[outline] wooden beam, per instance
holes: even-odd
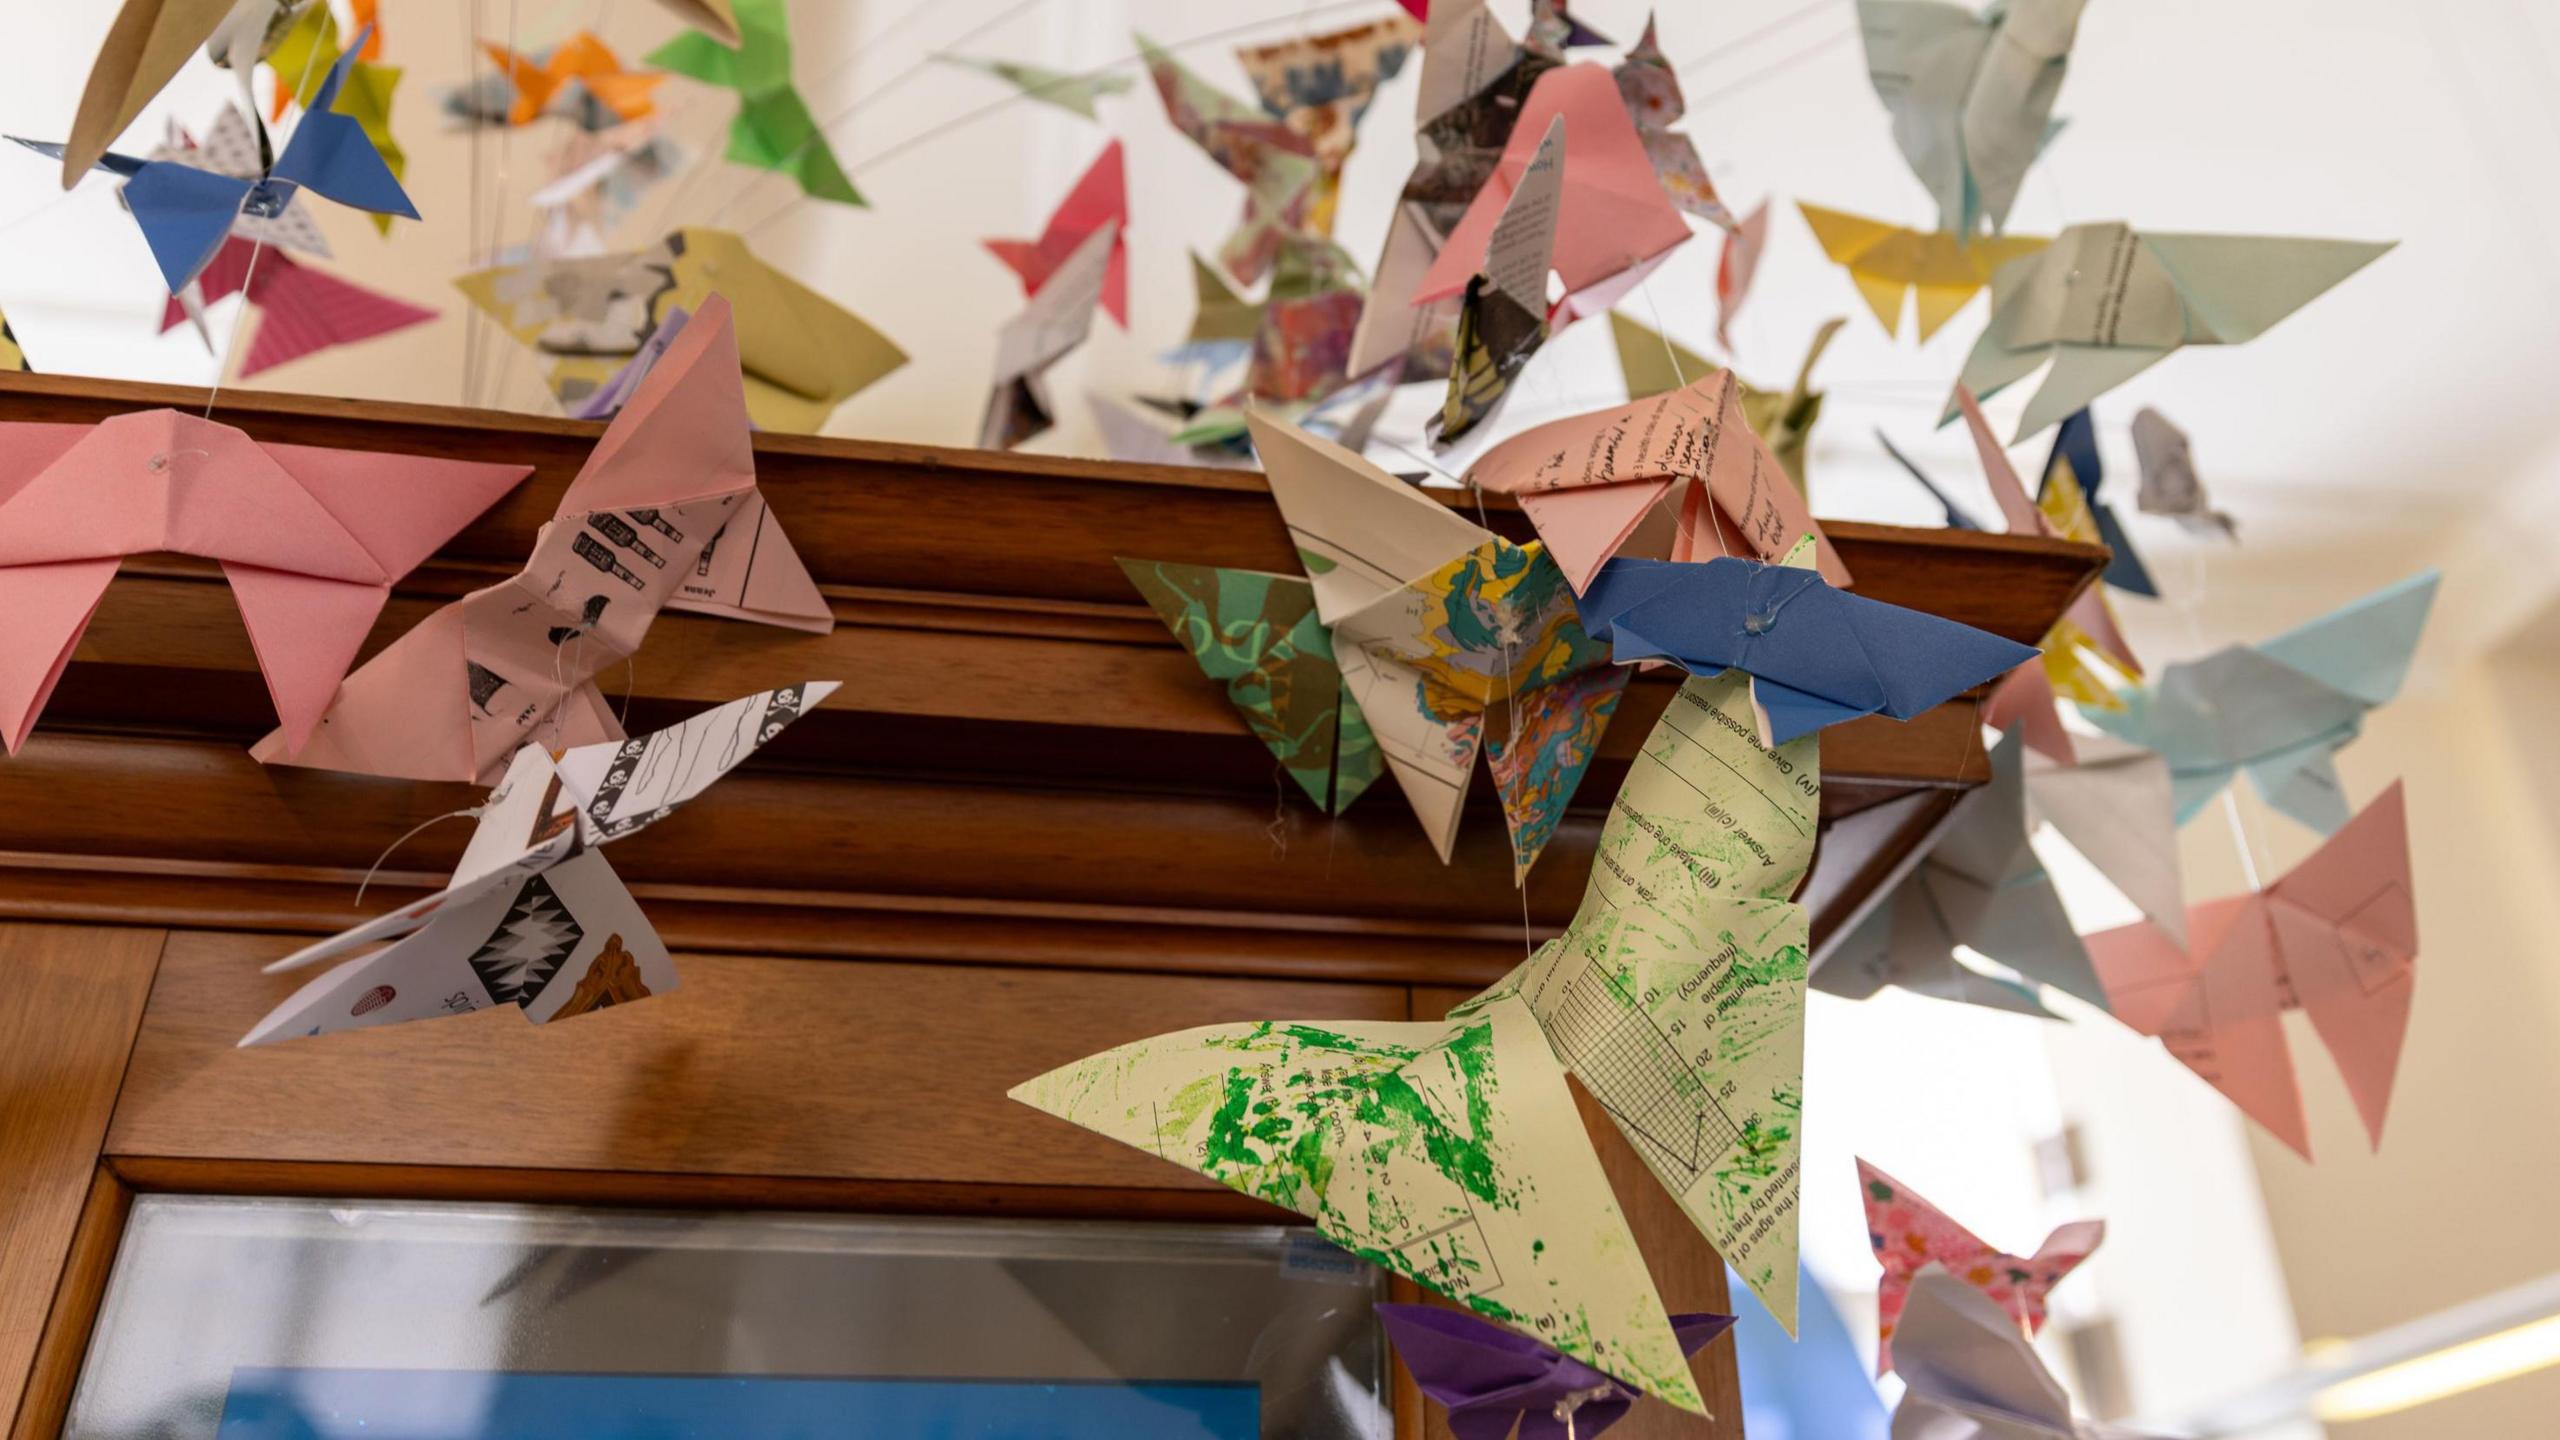
[[[1520,934],[1523,899],[1512,883],[1506,834],[1496,814],[1477,815],[1462,829],[1453,862],[1444,866],[1392,792],[1340,822],[1277,796],[1092,788],[971,785],[863,774],[810,775],[776,767],[751,767],[724,781],[716,799],[612,848],[613,865],[630,882],[755,899],[771,892],[1134,907],[1220,928],[1384,922],[1477,941]],[[443,825],[386,854],[417,823],[477,800],[476,789],[260,766],[239,749],[200,742],[38,734],[0,773],[0,851],[135,871],[174,861],[210,878],[305,880],[337,890],[329,904],[349,905],[354,883],[379,861],[384,884],[440,885],[470,831],[466,822]],[[1582,809],[1567,816],[1525,889],[1532,937],[1563,926],[1577,906],[1603,815]],[[41,914],[47,892],[0,884],[0,908]]]
[[[105,1149],[122,1166],[141,1160],[233,1160],[748,1177],[931,1185],[1209,1189],[1213,1183],[1008,1099],[1010,1086],[1066,1062],[1141,1036],[1212,1023],[1295,1015],[1403,1019],[1405,988],[689,955],[678,958],[681,988],[640,1003],[538,1028],[503,1010],[236,1050],[237,1039],[308,976],[261,976],[258,967],[291,947],[270,938],[181,932],[171,937]]]
[[[1234,708],[1151,616],[1115,638],[847,623],[824,637],[672,613],[659,619],[631,666],[599,676],[599,685],[641,725],[674,718],[746,693],[806,679],[841,678],[847,686],[786,736],[779,758],[804,764],[1038,781],[1064,774],[1127,785],[1205,785],[1268,796],[1274,763]],[[45,713],[40,733],[180,734],[244,746],[273,727],[272,703],[228,588],[210,573],[126,575],[110,588]],[[1889,787],[1979,784],[1989,776],[1968,698],[1906,723],[1871,716],[1829,728],[1824,737],[1826,776]],[[1676,676],[1637,679],[1605,735],[1584,807],[1599,810],[1674,692]],[[368,656],[422,619],[439,601],[403,597],[388,605],[363,651]],[[983,618],[1047,613],[988,606],[969,612]],[[1479,805],[1494,807],[1490,785],[1480,785]]]
[[[755,441],[760,482],[821,585],[1129,605],[1118,556],[1295,572],[1296,557],[1259,474],[762,433]],[[512,572],[604,427],[597,423],[442,407],[234,390],[223,397],[219,418],[254,435],[308,444],[535,465],[536,475],[448,546],[443,558]],[[1836,522],[1825,526],[1864,594],[1941,613],[2026,642],[2036,640],[2105,562],[2105,550],[2062,541]],[[0,373],[0,419],[87,423],[156,406],[202,411],[207,395],[200,388]],[[1498,529],[1525,534],[1515,506],[1487,496]]]

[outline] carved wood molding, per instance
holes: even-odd
[[[613,851],[676,945],[692,949],[1461,984],[1490,980],[1571,916],[1607,801],[1673,689],[1667,678],[1638,678],[1524,898],[1512,888],[1499,813],[1481,776],[1453,864],[1440,864],[1390,787],[1333,821],[1298,798],[1225,700],[1125,585],[1117,555],[1294,571],[1295,556],[1260,475],[764,434],[755,442],[761,483],[840,619],[827,637],[670,613],[625,672],[599,678],[644,726],[756,689],[808,678],[841,678],[846,687],[710,803]],[[382,904],[439,881],[468,827],[432,829],[384,861],[385,847],[421,820],[473,802],[473,788],[258,767],[241,748],[273,723],[254,655],[216,567],[181,556],[138,557],[110,589],[30,744],[0,774],[0,916],[326,932],[347,924],[355,880],[382,860]],[[367,645],[369,654],[444,600],[514,572],[602,427],[591,423],[438,407],[230,392],[216,417],[266,439],[532,464],[536,474],[402,584]],[[2100,570],[2103,550],[2042,539],[1839,523],[1829,530],[1864,593],[2033,641]],[[1826,817],[1987,778],[1973,701],[1965,697],[1905,725],[1870,717],[1825,732]],[[137,407],[203,407],[198,389],[0,374],[0,419],[90,423]],[[1864,838],[1822,858],[1873,875],[1883,864]],[[1816,906],[1818,936],[1850,912],[1855,893]],[[1490,507],[1496,528],[1527,534],[1508,502]]]

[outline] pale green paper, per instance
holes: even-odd
[[[1812,734],[1771,750],[1760,742],[1746,675],[1731,671],[1685,683],[1632,766],[1603,831],[1583,905],[1565,935],[1543,947],[1515,977],[1563,1062],[1608,1109],[1625,1136],[1720,1254],[1791,1334],[1796,1315],[1804,1014],[1809,932],[1806,912],[1790,899],[1811,864],[1819,805],[1819,737]]]
[[[2085,0],[2010,0],[1981,10],[1937,0],[1857,0],[1871,82],[1892,117],[1894,137],[1914,172],[1940,207],[1939,229],[1969,239],[1985,222],[1994,233],[2004,228],[2027,169],[2058,127],[2051,116]]]
[[[1127,93],[1135,82],[1126,75],[1063,72],[1025,63],[945,55],[937,57],[944,63],[979,71],[1012,84],[1027,97],[1066,110],[1088,120],[1099,120],[1095,104],[1100,97]]]
[[[1746,674],[1731,672],[1686,682],[1646,743],[1606,821],[1583,904],[1568,932],[1441,1023],[1272,1022],[1211,1027],[1129,1044],[1017,1086],[1013,1097],[1312,1217],[1334,1241],[1687,1409],[1698,1403],[1661,1308],[1562,1080],[1559,1064],[1591,1091],[1700,1230],[1790,1332],[1795,1328],[1807,915],[1791,898],[1810,866],[1820,805],[1818,735],[1771,749],[1760,743]]]
[[[792,50],[783,0],[734,0],[740,39],[734,47],[698,31],[680,35],[649,55],[646,63],[739,93],[740,107],[730,126],[726,158],[735,163],[791,176],[810,197],[859,206],[866,203],[839,163],[826,136],[793,82]]]
[[[1012,1097],[1309,1217],[1336,1244],[1696,1414],[1705,1411],[1634,1238],[1619,1211],[1553,1054],[1518,996],[1496,992],[1473,1002],[1469,1015],[1438,1022],[1256,1022],[1206,1027],[1133,1043],[1068,1065],[1016,1087]]]
[[[1994,275],[1991,321],[1964,364],[1958,383],[1983,401],[2052,361],[2051,369],[2026,407],[2014,439],[2022,441],[2187,345],[2236,344],[2251,340],[2388,251],[2396,244],[2281,237],[2146,233],[2114,222],[2070,227],[2046,249],[2005,263]],[[1940,423],[1953,419],[1960,406],[1951,394]]]

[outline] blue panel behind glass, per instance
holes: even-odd
[[[1249,1382],[1148,1383],[564,1374],[470,1371],[242,1367],[234,1371],[217,1440],[893,1440],[1116,1440],[1139,1435],[1177,1440],[1259,1440],[1259,1386]]]
[[[1734,1331],[1746,1433],[1754,1440],[1887,1440],[1889,1419],[1845,1323],[1826,1292],[1809,1271],[1799,1273],[1799,1334],[1791,1340],[1761,1306],[1746,1302],[1733,1307],[1740,1313]],[[1737,1291],[1742,1281],[1728,1272]]]

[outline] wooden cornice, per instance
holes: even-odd
[[[1260,475],[760,434],[759,481],[840,621],[826,637],[688,615],[662,615],[630,668],[598,679],[640,726],[777,683],[834,677],[845,689],[716,798],[614,850],[614,860],[679,947],[1456,983],[1493,977],[1573,911],[1605,804],[1672,690],[1667,679],[1639,679],[1612,725],[1602,758],[1523,896],[1512,888],[1500,818],[1482,781],[1452,865],[1441,866],[1389,784],[1337,821],[1297,797],[1224,699],[1128,589],[1118,555],[1294,572],[1295,556]],[[0,915],[327,932],[348,923],[354,882],[418,821],[472,802],[474,789],[256,766],[242,748],[273,723],[262,678],[218,569],[180,556],[130,561],[100,608],[29,746],[0,767]],[[590,423],[438,407],[226,391],[215,417],[267,440],[533,464],[535,475],[402,584],[366,646],[368,655],[443,601],[514,572],[603,427]],[[1865,593],[2032,642],[2099,571],[2105,551],[2058,541],[1841,523],[1827,528]],[[1906,724],[1866,719],[1825,732],[1826,815],[1987,776],[1969,697]],[[198,389],[0,374],[0,420],[89,423],[139,407],[204,408]],[[386,903],[440,878],[469,828],[455,822],[409,841],[376,884]],[[1819,907],[1817,931],[1848,915],[1852,894]],[[1495,506],[1493,524],[1525,535],[1517,510]]]

